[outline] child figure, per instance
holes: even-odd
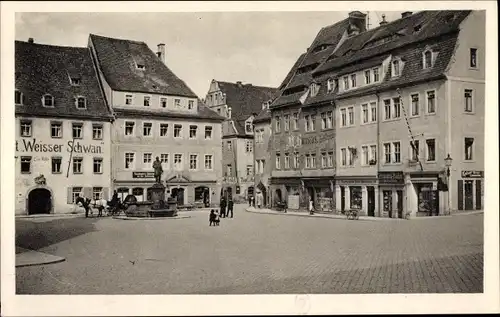
[[[214,224],[214,226],[219,225],[220,221],[218,213],[213,209],[210,211],[209,220],[209,226],[213,226],[211,225]]]

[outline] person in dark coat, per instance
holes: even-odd
[[[230,198],[228,202],[228,209],[227,214],[228,218],[230,213],[230,218],[233,218],[233,206],[234,204],[232,198]]]
[[[224,198],[221,198],[220,205],[220,209],[221,217],[224,218],[225,218],[226,214],[226,202]]]

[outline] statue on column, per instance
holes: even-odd
[[[159,157],[156,157],[156,159],[153,164],[154,174],[154,175],[156,182],[157,183],[161,184],[161,177],[163,173],[162,165],[160,159],[159,161]]]

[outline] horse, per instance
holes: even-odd
[[[75,201],[75,203],[76,205],[81,204],[81,205],[85,210],[85,217],[88,217],[89,210],[93,215],[93,212],[90,205],[91,200],[90,199],[78,196]]]
[[[102,211],[108,209],[109,203],[107,200],[103,199],[96,199],[98,200],[94,200],[92,205],[98,209],[98,217],[102,217]]]

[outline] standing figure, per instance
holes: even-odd
[[[225,218],[226,214],[226,202],[224,198],[221,198],[220,205],[220,209],[221,217],[224,218]]]
[[[227,214],[228,218],[230,213],[230,218],[233,218],[233,206],[234,204],[232,198],[229,198],[228,205],[228,209]]]
[[[160,162],[159,157],[156,157],[156,159],[153,164],[154,174],[154,178],[155,176],[156,183],[161,183],[161,176],[163,172],[161,161]]]
[[[310,197],[309,206],[309,212],[311,215],[314,214],[314,210],[312,197],[311,199]]]

